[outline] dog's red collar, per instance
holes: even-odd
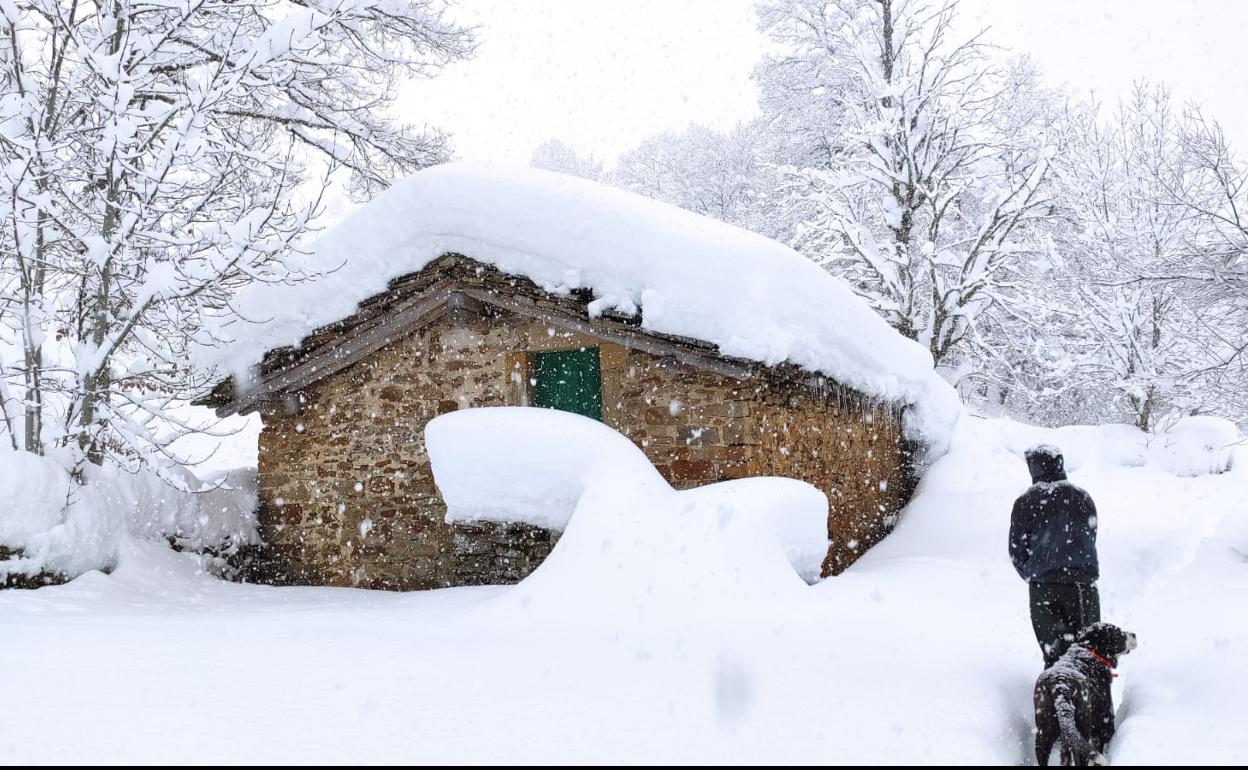
[[[1107,668],[1111,670],[1111,676],[1116,679],[1119,675],[1115,672],[1112,672],[1114,667],[1113,663],[1108,659],[1089,647],[1085,647],[1088,653]]]

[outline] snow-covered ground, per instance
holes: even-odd
[[[1100,509],[1103,615],[1140,635],[1140,647],[1121,664],[1120,731],[1109,756],[1117,764],[1232,764],[1247,760],[1248,617],[1242,612],[1248,588],[1248,469],[1194,477],[1172,475],[1134,443],[1139,435],[1115,428],[1040,430],[1002,421],[963,419],[950,452],[932,468],[898,531],[842,576],[808,587],[794,580],[772,606],[725,589],[706,601],[726,610],[641,625],[629,617],[670,575],[647,580],[644,565],[625,565],[639,583],[634,595],[609,594],[622,612],[541,612],[542,591],[479,587],[400,595],[347,589],[286,589],[228,584],[196,572],[192,560],[149,545],[132,545],[111,577],[91,572],[66,586],[0,593],[0,679],[9,698],[0,727],[0,763],[219,762],[741,762],[1011,764],[1031,761],[1030,690],[1041,661],[1028,622],[1026,589],[1005,557],[1010,502],[1029,483],[1020,450],[1040,439],[1066,448],[1073,481],[1089,489]]]

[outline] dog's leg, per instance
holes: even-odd
[[[1033,697],[1034,713],[1036,730],[1035,739],[1035,752],[1038,766],[1048,766],[1052,750],[1058,738],[1059,730],[1051,697],[1044,687],[1037,685]]]
[[[1048,766],[1051,753],[1057,738],[1056,733],[1038,730],[1035,743],[1035,750],[1038,766]]]
[[[1115,717],[1112,702],[1112,680],[1102,682],[1095,690],[1095,697],[1091,705],[1092,709],[1090,731],[1091,741],[1096,754],[1102,758],[1099,764],[1108,764],[1103,755],[1116,732]]]
[[[1054,693],[1053,702],[1063,753],[1063,765],[1086,765],[1091,763],[1093,756],[1098,753],[1095,747],[1089,742],[1079,724],[1081,714],[1086,728],[1087,712],[1081,711],[1069,692],[1059,689]]]

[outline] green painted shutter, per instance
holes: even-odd
[[[533,368],[532,405],[572,412],[598,420],[602,420],[601,381],[601,368],[598,348],[583,348],[578,350],[536,353]]]

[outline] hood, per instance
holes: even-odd
[[[1025,456],[1033,483],[1062,481],[1067,478],[1064,466],[1064,460],[1060,449],[1051,445],[1036,445],[1026,451]]]

